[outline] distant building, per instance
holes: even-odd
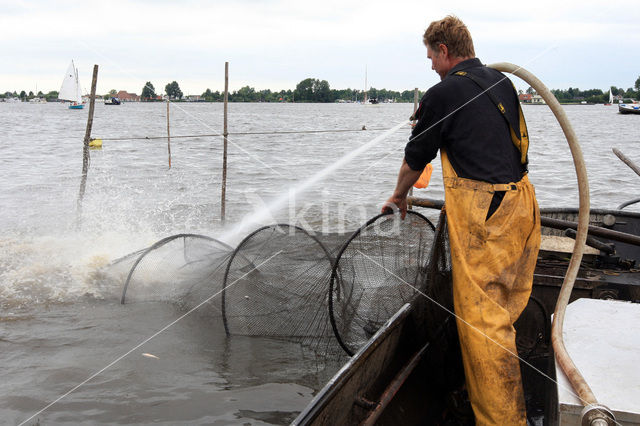
[[[144,98],[140,97],[140,100],[143,101],[162,101],[163,99],[164,98],[160,95],[157,95],[153,97],[146,97]]]
[[[202,99],[200,95],[188,95],[187,97],[186,95],[186,100],[189,102],[200,102]]]
[[[140,101],[140,96],[134,93],[129,93],[123,90],[122,90],[117,93],[116,97],[118,97],[121,101],[138,102]]]
[[[520,102],[523,103],[531,103],[532,101],[533,96],[532,94],[524,93],[518,96]]]
[[[533,95],[531,101],[532,104],[544,104],[546,103],[542,97],[542,96],[535,94],[537,95]]]

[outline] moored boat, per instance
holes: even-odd
[[[619,113],[624,114],[640,114],[640,105],[636,104],[620,104],[618,105]]]

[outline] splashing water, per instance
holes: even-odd
[[[257,224],[259,224],[262,218],[283,207],[292,199],[297,195],[308,189],[315,184],[324,179],[336,170],[344,166],[352,161],[358,156],[390,136],[406,125],[409,121],[402,121],[392,128],[352,151],[300,183],[292,187],[285,193],[268,204],[257,209],[252,213],[248,215],[237,225],[219,237],[220,240],[230,245],[234,245],[240,237]]]
[[[0,309],[10,309],[35,304],[53,302],[70,302],[85,296],[100,298],[117,295],[122,280],[108,282],[99,274],[100,270],[116,257],[145,245],[156,239],[154,235],[146,234],[136,235],[135,238],[114,232],[100,232],[98,233],[73,233],[27,236],[5,236],[0,239]]]

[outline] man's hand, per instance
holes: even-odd
[[[401,218],[404,219],[406,215],[407,209],[407,201],[406,197],[402,198],[393,196],[387,200],[384,204],[381,211],[383,213],[393,213],[399,210],[401,214]]]

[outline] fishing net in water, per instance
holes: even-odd
[[[422,330],[432,337],[446,320],[452,316],[453,312],[452,276],[451,272],[452,268],[445,211],[441,211],[432,243],[428,250],[427,260],[425,264],[425,268],[417,278],[417,297],[424,299],[423,303],[416,303],[415,308],[419,311],[415,313],[423,318],[424,326]]]
[[[129,271],[125,280],[121,296],[121,303],[149,301],[176,301],[190,308],[190,300],[194,298],[191,294],[206,289],[210,294],[216,290],[220,290],[224,269],[233,249],[221,241],[203,235],[193,234],[178,234],[162,239],[149,247],[130,254],[112,263],[111,269],[128,267]],[[207,297],[201,297],[199,301],[204,301]]]
[[[327,306],[329,279],[333,264],[333,256],[320,238],[299,227],[281,224],[261,228],[246,237],[238,246],[231,257],[227,266],[220,302],[225,330],[228,335],[256,336],[276,338],[297,341],[313,348],[320,353],[336,352],[331,346],[337,347],[328,318]]]
[[[297,342],[328,358],[352,355],[405,303],[420,290],[428,286],[428,265],[433,266],[429,256],[434,242],[434,226],[423,215],[410,211],[404,220],[397,214],[376,216],[349,236],[334,234],[314,234],[299,227],[283,224],[262,227],[249,235],[234,249],[212,238],[190,234],[181,234],[166,238],[148,248],[131,254],[115,263],[130,266],[121,297],[122,302],[159,301],[174,301],[186,309],[198,308],[198,313],[217,321],[228,335],[270,338]]]
[[[401,219],[400,214],[382,214],[373,218],[351,235],[338,253],[332,272],[329,285],[329,312],[331,324],[338,342],[348,355],[352,355],[373,336],[378,329],[404,304],[408,302],[426,283],[428,256],[434,240],[434,226],[427,218],[416,212],[408,211],[405,219]]]

